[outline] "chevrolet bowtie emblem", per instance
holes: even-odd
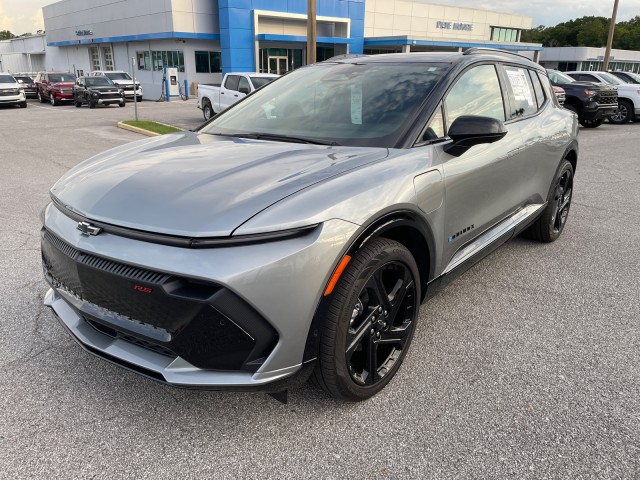
[[[84,221],[78,223],[77,228],[83,235],[88,236],[93,236],[97,235],[102,232],[103,229],[95,226],[88,222]]]

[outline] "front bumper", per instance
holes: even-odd
[[[591,103],[583,108],[581,115],[581,119],[592,120],[598,120],[605,119],[612,115],[614,115],[617,110],[617,104],[605,104]]]
[[[121,103],[125,102],[124,97],[110,98],[103,98],[99,97],[96,99],[92,99],[99,105],[121,104]]]
[[[72,90],[69,90],[65,89],[64,92],[57,91],[51,90],[50,95],[57,101],[73,101],[74,99],[74,95]]]
[[[0,104],[19,104],[25,102],[26,102],[26,96],[22,93],[13,95],[0,95]]]
[[[209,315],[196,331],[183,314],[191,305],[151,305],[143,292],[138,300],[128,300],[133,291],[115,289],[107,278],[98,290],[81,292],[82,286],[74,286],[72,277],[63,278],[64,286],[48,279],[53,287],[47,294],[44,303],[51,307],[64,326],[83,347],[92,353],[144,375],[175,386],[221,389],[257,389],[266,390],[304,370],[302,361],[311,322],[325,284],[344,246],[336,238],[348,239],[355,233],[356,225],[338,220],[329,221],[310,234],[303,237],[268,243],[224,248],[191,249],[152,244],[104,233],[91,238],[80,235],[75,222],[50,206],[46,214],[45,227],[70,247],[89,257],[99,256],[98,261],[125,263],[135,269],[151,269],[161,275],[187,278],[204,285],[212,285],[236,299],[236,303],[212,305],[224,317]],[[218,328],[220,320],[228,320],[232,328],[226,330]],[[255,327],[257,321],[250,316],[265,320],[263,326]],[[136,283],[155,288],[153,281]],[[43,256],[49,254],[43,239]],[[260,342],[264,346],[254,351],[253,346]],[[96,303],[90,302],[81,295],[92,298]],[[208,302],[216,302],[214,294]],[[91,265],[100,265],[91,259]],[[181,295],[179,287],[174,293]],[[210,298],[209,291],[203,297]],[[263,352],[266,357],[257,358]]]

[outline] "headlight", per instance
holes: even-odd
[[[584,91],[586,95],[590,97],[595,96],[597,92],[595,91],[586,89],[585,91]]]
[[[95,98],[99,97],[99,93],[97,92],[92,92],[91,96]]]
[[[124,90],[120,89],[119,91],[118,89],[118,93],[122,96],[124,95]]]

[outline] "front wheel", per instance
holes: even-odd
[[[633,119],[633,107],[632,103],[627,100],[620,100],[619,103],[618,108],[613,115],[609,117],[610,122],[616,124],[625,124]]]
[[[22,102],[18,105],[20,105],[20,108],[27,108],[27,102],[25,101],[23,102]]]
[[[125,107],[125,101],[123,100],[122,102],[118,103],[118,106],[121,107]]]
[[[39,89],[37,93],[37,94],[39,102],[41,103],[45,103],[45,101]]]
[[[53,93],[50,93],[50,102],[52,106],[56,106],[60,103],[58,102],[57,102]]]
[[[345,270],[332,293],[324,330],[322,334],[318,361],[314,373],[314,379],[327,393],[336,398],[349,401],[360,401],[368,399],[383,389],[397,372],[409,348],[416,325],[419,306],[420,279],[416,262],[405,246],[395,241],[383,238],[378,238],[371,241],[357,252]]]
[[[535,240],[547,243],[555,241],[561,234],[566,224],[571,204],[572,197],[574,172],[571,163],[565,159],[563,161],[558,174],[554,180],[548,199],[548,202],[542,214],[525,232],[525,236]]]

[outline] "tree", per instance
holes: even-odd
[[[2,30],[1,32],[0,30],[0,40],[6,40],[10,39],[15,38],[15,34],[14,36],[10,31],[6,30]]]

